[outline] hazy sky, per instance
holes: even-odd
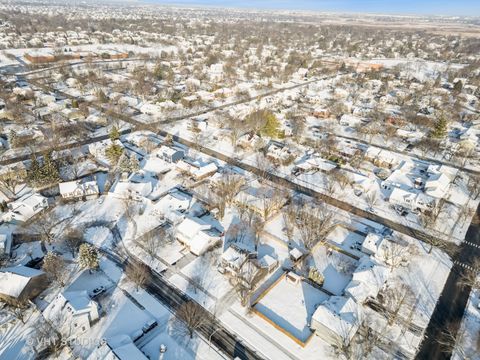
[[[480,0],[274,0],[247,0],[243,1],[239,0],[149,0],[149,2],[189,5],[208,6],[235,7],[256,8],[269,9],[267,8],[283,9],[312,10],[346,12],[364,12],[387,13],[425,14],[446,15],[459,15],[480,16]]]

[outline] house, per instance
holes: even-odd
[[[180,150],[170,147],[162,145],[159,150],[159,151],[156,156],[159,156],[169,163],[176,163],[181,160],[184,156],[184,151]]]
[[[363,304],[367,298],[375,298],[387,280],[389,273],[390,273],[388,268],[376,261],[366,256],[365,256],[360,259],[359,264],[352,276],[352,279],[346,287],[344,291],[346,295],[350,296],[358,304]]]
[[[273,215],[285,205],[287,199],[283,196],[279,196],[279,190],[273,187],[264,187],[259,184],[257,180],[245,187],[235,196],[234,201],[239,206],[245,207],[258,213],[260,216],[269,218]]]
[[[353,337],[359,329],[362,315],[360,306],[350,297],[338,296],[332,296],[316,309],[312,317],[311,324],[311,328],[315,330],[317,335],[326,341],[333,343],[340,343],[348,345]]]
[[[9,211],[2,216],[2,220],[6,222],[24,223],[40,212],[48,207],[48,199],[39,194],[35,193],[29,193],[14,201],[8,204]]]
[[[137,201],[141,201],[141,200],[149,195],[152,191],[152,185],[150,182],[146,182],[136,183],[128,181],[117,181],[110,191],[110,194],[115,197],[121,199],[132,199]]]
[[[331,161],[324,159],[319,156],[311,156],[296,163],[294,170],[293,168],[293,174],[297,174],[309,172],[315,172],[319,171],[327,173],[331,171],[337,167],[337,164]]]
[[[200,218],[196,217],[186,217],[176,228],[176,239],[183,244],[195,255],[200,256],[220,242],[222,235],[218,230]]]
[[[262,139],[257,135],[253,132],[249,132],[239,137],[237,141],[237,146],[242,149],[247,150],[254,149],[260,144],[261,144]]]
[[[89,330],[94,323],[100,318],[100,307],[97,302],[90,298],[86,290],[81,290],[79,291],[66,291],[58,295],[47,308],[45,311],[46,318],[50,317],[54,314],[61,315],[62,322],[68,326],[68,329],[62,329],[67,331],[71,334],[78,334],[84,333]]]
[[[375,147],[370,146],[365,153],[365,159],[371,162],[375,165],[379,167],[391,169],[397,161],[398,157],[394,153]]]
[[[0,257],[6,256],[10,256],[11,249],[12,243],[12,232],[7,228],[0,227]]]
[[[445,198],[448,191],[452,182],[458,171],[459,170],[451,168],[441,165],[430,165],[427,169],[427,178],[424,185],[424,191],[427,195],[438,199]]]
[[[205,164],[184,159],[185,160],[179,160],[176,165],[179,170],[191,176],[198,181],[206,178],[216,173],[218,169],[215,163],[211,162],[212,163]]]
[[[108,338],[107,341],[102,343],[92,351],[87,360],[96,360],[100,359],[109,360],[148,360],[149,358],[135,345],[134,340],[129,335],[125,334],[119,334]]]
[[[160,106],[156,104],[153,104],[145,102],[146,103],[142,103],[138,106],[138,110],[143,114],[155,116],[159,116],[162,112],[162,110]]]
[[[324,119],[329,118],[331,114],[329,110],[325,108],[319,107],[318,107],[313,110],[312,115],[317,118]]]
[[[409,191],[401,188],[394,188],[389,197],[389,202],[394,205],[402,206],[404,208],[414,211],[418,210],[423,211],[432,210],[437,204],[437,199],[427,195],[420,192]]]
[[[357,173],[351,173],[350,172],[349,177],[351,180],[352,184],[352,188],[360,190],[365,193],[369,193],[368,192],[376,189],[376,182],[374,178]]]
[[[384,239],[380,234],[374,233],[368,233],[363,242],[361,247],[361,251],[368,255],[375,255],[379,252],[382,247],[381,246]]]
[[[250,251],[244,247],[240,246],[240,244],[232,243],[224,252],[221,256],[220,263],[218,267],[219,272],[224,273],[228,273],[234,275],[238,274],[243,266],[248,260],[257,258],[257,253]]]
[[[12,267],[0,269],[0,300],[13,305],[19,305],[38,296],[41,292],[47,288],[48,284],[47,276],[43,271],[23,266]]]
[[[268,143],[268,144],[265,151],[266,155],[266,157],[274,161],[283,162],[293,157],[293,155],[289,148],[284,144],[280,142],[272,140]]]
[[[83,183],[77,180],[78,181],[74,181],[59,183],[59,190],[62,198],[66,200],[70,199],[87,198],[92,198],[99,195],[99,189],[96,181],[90,181]]]

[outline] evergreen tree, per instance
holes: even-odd
[[[106,149],[105,153],[108,159],[113,165],[117,164],[123,152],[123,148],[117,144],[114,143],[109,147]]]
[[[261,134],[272,138],[276,138],[280,137],[281,134],[279,130],[280,124],[278,120],[274,114],[269,111],[264,113],[265,119],[265,124],[261,130]]]
[[[40,165],[36,156],[32,154],[30,167],[28,171],[28,180],[33,183],[35,183],[39,180],[40,176]]]
[[[97,249],[89,244],[85,243],[79,246],[79,251],[78,260],[80,267],[86,269],[93,270],[97,269],[99,265],[99,261]]]
[[[111,140],[112,141],[119,140],[120,136],[120,133],[117,127],[115,126],[113,126],[110,132],[109,136]]]
[[[9,135],[9,139],[11,147],[14,148],[18,146],[18,137],[17,133],[13,130],[10,130]]]
[[[458,80],[454,85],[453,92],[457,94],[461,93],[463,89],[463,84],[461,80]]]
[[[446,118],[442,115],[436,122],[434,126],[434,128],[431,133],[431,137],[438,139],[444,138],[446,136],[447,132],[447,126],[448,124]]]

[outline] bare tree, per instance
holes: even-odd
[[[292,203],[291,203],[284,207],[282,212],[284,225],[284,229],[283,229],[289,241],[291,241],[293,238],[294,231],[296,226],[296,221],[298,209],[298,207]]]
[[[262,206],[262,216],[264,221],[267,221],[275,212],[279,210],[284,203],[287,195],[282,191],[278,189],[270,188],[265,187],[259,190],[259,196],[261,200]]]
[[[166,238],[165,230],[161,227],[158,233],[155,231],[150,231],[143,235],[140,239],[139,244],[145,251],[150,257],[150,259],[152,262],[157,253],[162,246],[165,242]]]
[[[323,206],[316,206],[312,207],[308,205],[304,205],[302,209],[298,212],[297,221],[297,227],[300,233],[304,247],[310,252],[316,244],[324,242],[328,234],[334,226],[333,219],[333,213]]]
[[[26,309],[30,306],[28,300],[21,300],[13,304],[9,305],[8,309],[9,311],[16,319],[20,320],[22,324],[25,324],[25,320],[27,313]]]
[[[83,231],[78,228],[73,228],[69,230],[65,233],[64,239],[64,243],[72,255],[72,257],[75,257],[81,244],[83,243]]]
[[[35,218],[35,222],[31,224],[25,224],[24,226],[40,236],[40,241],[50,244],[55,240],[55,235],[53,231],[54,228],[60,221],[55,211],[51,210],[49,211],[43,211],[39,216]]]
[[[465,270],[461,275],[461,277],[459,283],[460,285],[474,288],[475,289],[479,289],[480,287],[480,259],[476,258],[475,258],[470,266],[470,268],[466,269]]]
[[[192,339],[195,332],[207,322],[207,318],[205,310],[198,304],[192,300],[187,300],[178,307],[180,308],[177,309],[173,324],[177,331],[185,336],[189,336],[190,339]]]
[[[448,353],[454,353],[462,359],[473,359],[474,357],[469,356],[468,352],[464,345],[465,329],[462,329],[461,323],[460,319],[456,321],[452,322],[445,327],[437,339],[437,341],[441,348],[443,352]]]
[[[229,279],[239,299],[242,306],[247,306],[250,300],[252,293],[252,286],[258,273],[257,274],[256,268],[250,261],[246,261],[239,270],[234,276]]]
[[[208,193],[208,197],[210,206],[214,208],[218,208],[219,212],[219,218],[222,219],[224,215],[226,207],[232,203],[234,198],[239,192],[244,184],[244,178],[240,176],[236,175],[228,174],[224,174],[221,179],[215,182],[215,184],[212,189]]]
[[[66,276],[67,275],[66,270],[66,264],[62,257],[52,252],[48,252],[43,259],[43,263],[42,268],[51,280],[59,284],[62,288],[65,284]]]
[[[147,266],[143,264],[137,264],[129,263],[126,269],[126,274],[129,279],[134,282],[136,286],[136,290],[138,291],[140,287],[146,284],[150,278],[150,272]]]
[[[25,183],[26,175],[26,171],[19,168],[13,169],[2,174],[0,174],[0,186],[9,192],[14,199],[17,195],[17,194],[21,189],[18,188],[19,185]]]
[[[367,193],[366,192],[365,199],[366,201],[368,206],[369,206],[368,210],[371,211],[375,210],[374,209],[374,206],[377,204],[378,200],[378,195],[376,191],[372,191]]]
[[[382,257],[385,264],[389,265],[392,271],[399,266],[404,263],[408,260],[408,254],[409,256],[408,248],[402,244],[400,244],[396,241],[392,240],[383,240],[386,241],[386,245],[383,250]]]
[[[468,182],[468,190],[470,191],[470,195],[472,199],[476,200],[480,194],[480,175],[470,175]]]

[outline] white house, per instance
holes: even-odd
[[[152,191],[152,184],[149,182],[145,182],[137,183],[126,181],[127,182],[119,181],[115,183],[115,184],[110,191],[110,194],[115,197],[122,199],[131,199],[139,201],[148,196]]]
[[[315,310],[311,322],[311,328],[316,330],[316,335],[329,342],[334,343],[339,343],[348,344],[359,329],[362,314],[360,306],[350,297],[338,296],[332,296]]]
[[[375,255],[381,251],[382,246],[381,246],[384,240],[383,236],[379,234],[375,233],[368,233],[364,240],[362,244],[361,250],[368,255]]]
[[[8,204],[9,211],[2,216],[2,220],[6,222],[25,222],[48,207],[48,199],[39,194],[35,193],[29,193],[14,201]]]
[[[361,304],[369,297],[375,298],[387,280],[390,272],[388,268],[376,261],[365,256],[360,259],[357,269],[353,273],[352,279],[345,289],[345,294],[351,297],[357,304]]]
[[[186,217],[176,228],[176,238],[183,244],[195,255],[200,256],[220,242],[222,234],[219,231],[203,220],[197,217]]]
[[[437,200],[436,199],[421,192],[410,191],[399,188],[394,188],[389,197],[389,202],[394,205],[398,205],[410,210],[414,211],[419,210],[423,211],[430,210],[434,209],[437,204]]]
[[[266,151],[266,156],[271,159],[275,161],[284,161],[291,157],[292,153],[290,149],[284,144],[280,142],[271,140],[267,146]]]
[[[162,110],[160,106],[156,104],[153,104],[145,102],[146,103],[141,103],[138,107],[139,111],[143,113],[144,114],[155,116],[159,116],[162,112]]]
[[[62,324],[56,324],[60,327],[60,331],[69,335],[86,333],[90,329],[94,322],[98,320],[100,316],[100,307],[97,302],[90,298],[86,290],[82,290],[80,291],[67,291],[59,294],[44,311],[44,316],[54,322],[61,320]]]
[[[337,167],[338,165],[328,160],[326,160],[317,155],[304,159],[303,159],[295,165],[295,171],[303,172],[316,171],[320,171],[328,173]]]
[[[91,181],[83,183],[77,180],[78,181],[74,181],[59,183],[59,190],[61,195],[63,199],[73,199],[86,197],[87,198],[91,198],[97,196],[99,193],[99,189],[96,181]]]
[[[207,164],[200,164],[196,162],[187,161],[183,160],[179,160],[176,165],[179,170],[184,172],[190,175],[196,180],[200,180],[212,175],[216,173],[218,169],[215,163],[212,162]]]
[[[159,150],[157,154],[157,156],[159,156],[169,163],[175,163],[184,158],[184,151],[180,150],[170,147],[163,145],[162,145]]]
[[[450,187],[452,181],[456,174],[457,169],[448,168],[444,166],[430,165],[427,170],[428,177],[425,182],[424,187],[424,192],[428,195],[440,199],[445,197]]]
[[[186,211],[191,207],[193,199],[190,195],[180,191],[174,189],[154,203],[154,214],[159,216],[160,218],[164,218],[168,220],[173,224],[176,225],[184,220]]]

